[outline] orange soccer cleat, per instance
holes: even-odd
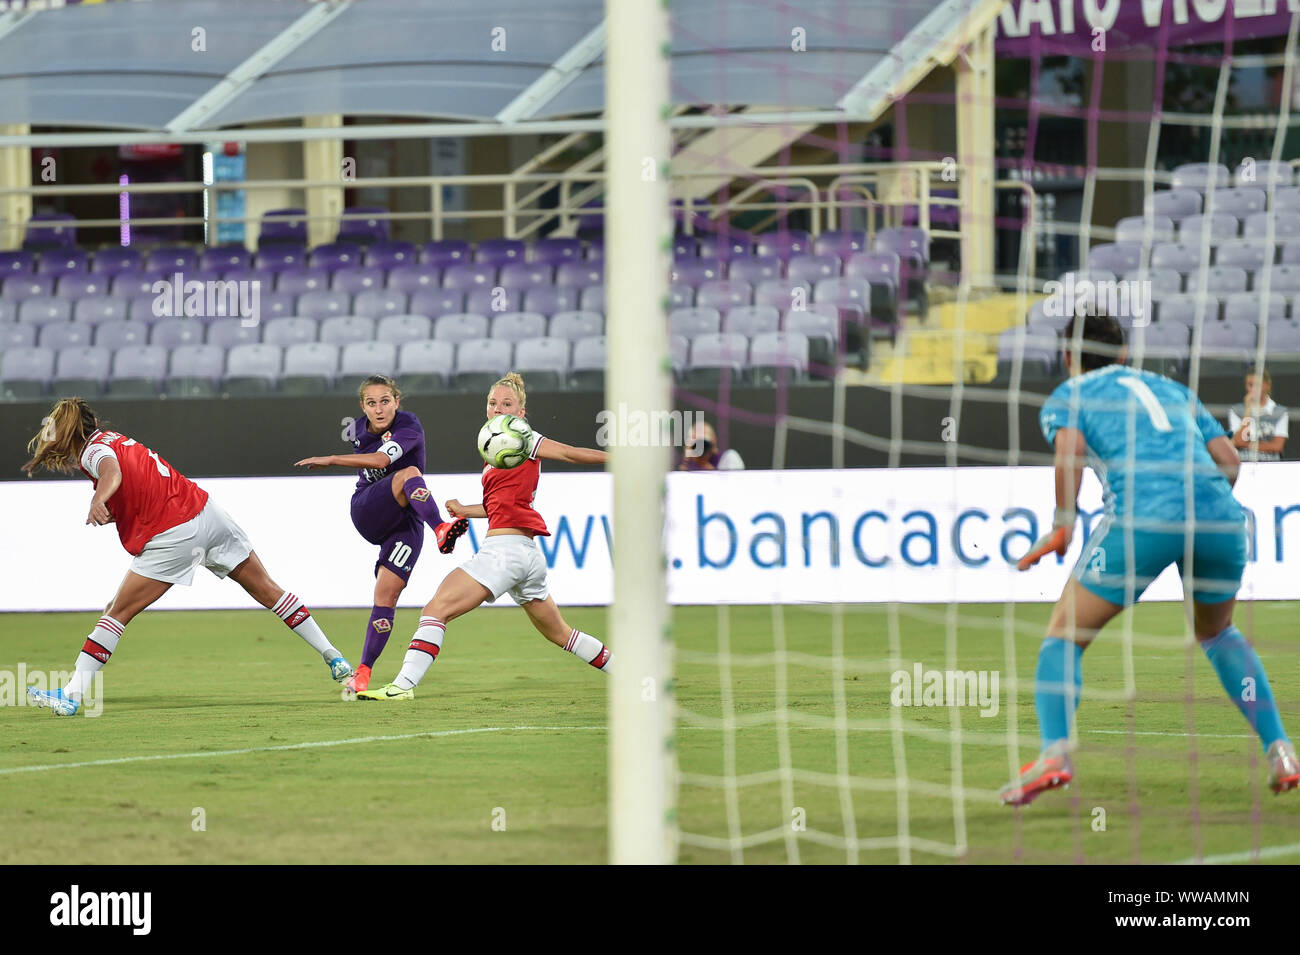
[[[460,518],[440,524],[434,529],[439,552],[443,554],[452,554],[456,541],[468,530],[469,524],[467,518]]]
[[[1065,743],[1053,744],[1043,751],[1037,759],[1021,768],[1018,777],[999,791],[999,801],[1004,805],[1018,807],[1027,805],[1044,792],[1068,786],[1072,779],[1072,771]]]
[[[1270,745],[1267,755],[1270,766],[1269,784],[1273,792],[1277,794],[1297,788],[1300,784],[1300,766],[1294,746],[1289,741],[1279,740]]]
[[[356,672],[348,681],[345,686],[346,690],[355,693],[362,692],[368,689],[371,675],[371,667],[363,664],[358,666]]]

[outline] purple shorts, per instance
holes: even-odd
[[[382,480],[354,492],[351,503],[351,518],[358,532],[369,542],[380,546],[380,554],[375,566],[376,576],[380,567],[386,567],[404,581],[408,581],[421,552],[424,539],[424,523],[411,508],[403,507],[394,499],[390,481]]]

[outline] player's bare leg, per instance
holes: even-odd
[[[330,669],[332,678],[341,682],[351,677],[354,670],[328,639],[303,603],[297,596],[282,589],[272,580],[254,551],[228,575],[256,601],[274,613],[292,630],[319,653]]]
[[[1072,577],[1068,582],[1049,619],[1047,634],[1039,654],[1035,679],[1035,704],[1042,740],[1042,750],[1038,758],[1020,768],[1019,775],[999,791],[999,799],[1004,805],[1025,806],[1043,792],[1068,785],[1072,778],[1069,750],[1071,725],[1078,705],[1082,684],[1081,660],[1083,651],[1097,635],[1124,608],[1091,592]]]
[[[63,688],[52,688],[47,691],[29,688],[28,697],[34,704],[51,708],[57,715],[75,715],[95,676],[109,660],[116,647],[126,625],[139,613],[151,605],[170,589],[171,583],[157,580],[128,571],[122,581],[117,592],[85,641],[75,663],[73,675]]]
[[[433,598],[425,607],[422,613],[419,626],[407,650],[401,670],[392,684],[357,694],[357,700],[392,700],[413,699],[413,688],[420,682],[439,653],[445,632],[446,624],[492,598],[491,591],[458,567],[444,578]]]
[[[612,656],[608,648],[595,637],[570,627],[564,619],[560,610],[549,595],[546,599],[529,601],[522,606],[536,629],[551,642],[604,672],[611,672]]]
[[[444,554],[452,554],[456,542],[468,529],[468,519],[459,518],[443,522],[439,508],[427,486],[420,471],[412,466],[393,473],[391,481],[392,494],[399,505],[412,508],[434,532],[439,551]]]
[[[1265,670],[1254,649],[1232,622],[1236,598],[1220,602],[1194,601],[1192,622],[1196,637],[1230,698],[1259,736],[1269,764],[1269,786],[1276,793],[1296,789],[1300,784],[1300,763],[1293,745],[1286,735]]]

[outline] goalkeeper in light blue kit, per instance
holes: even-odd
[[[1092,533],[1053,612],[1037,662],[1034,700],[1044,749],[998,795],[1003,804],[1019,806],[1072,780],[1069,740],[1082,687],[1082,653],[1105,624],[1138,599],[1149,584],[1171,563],[1176,563],[1193,597],[1195,635],[1227,692],[1260,737],[1269,763],[1271,789],[1281,793],[1300,784],[1300,763],[1285,732],[1261,661],[1231,619],[1246,559],[1245,514],[1232,495],[1240,459],[1225,431],[1185,386],[1158,374],[1126,367],[1123,331],[1114,317],[1093,315],[1075,317],[1066,329],[1065,366],[1071,377],[1054,391],[1039,414],[1044,436],[1055,448],[1056,512],[1053,529],[1017,565],[1025,571],[1049,553],[1066,554],[1076,521],[1076,498],[1084,462],[1093,468],[1104,488],[1104,516]]]

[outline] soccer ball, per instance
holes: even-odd
[[[490,419],[481,429],[478,436],[478,447],[481,455],[486,463],[496,468],[509,469],[520,465],[528,458],[527,445],[532,433],[526,421],[513,415],[503,414]]]

